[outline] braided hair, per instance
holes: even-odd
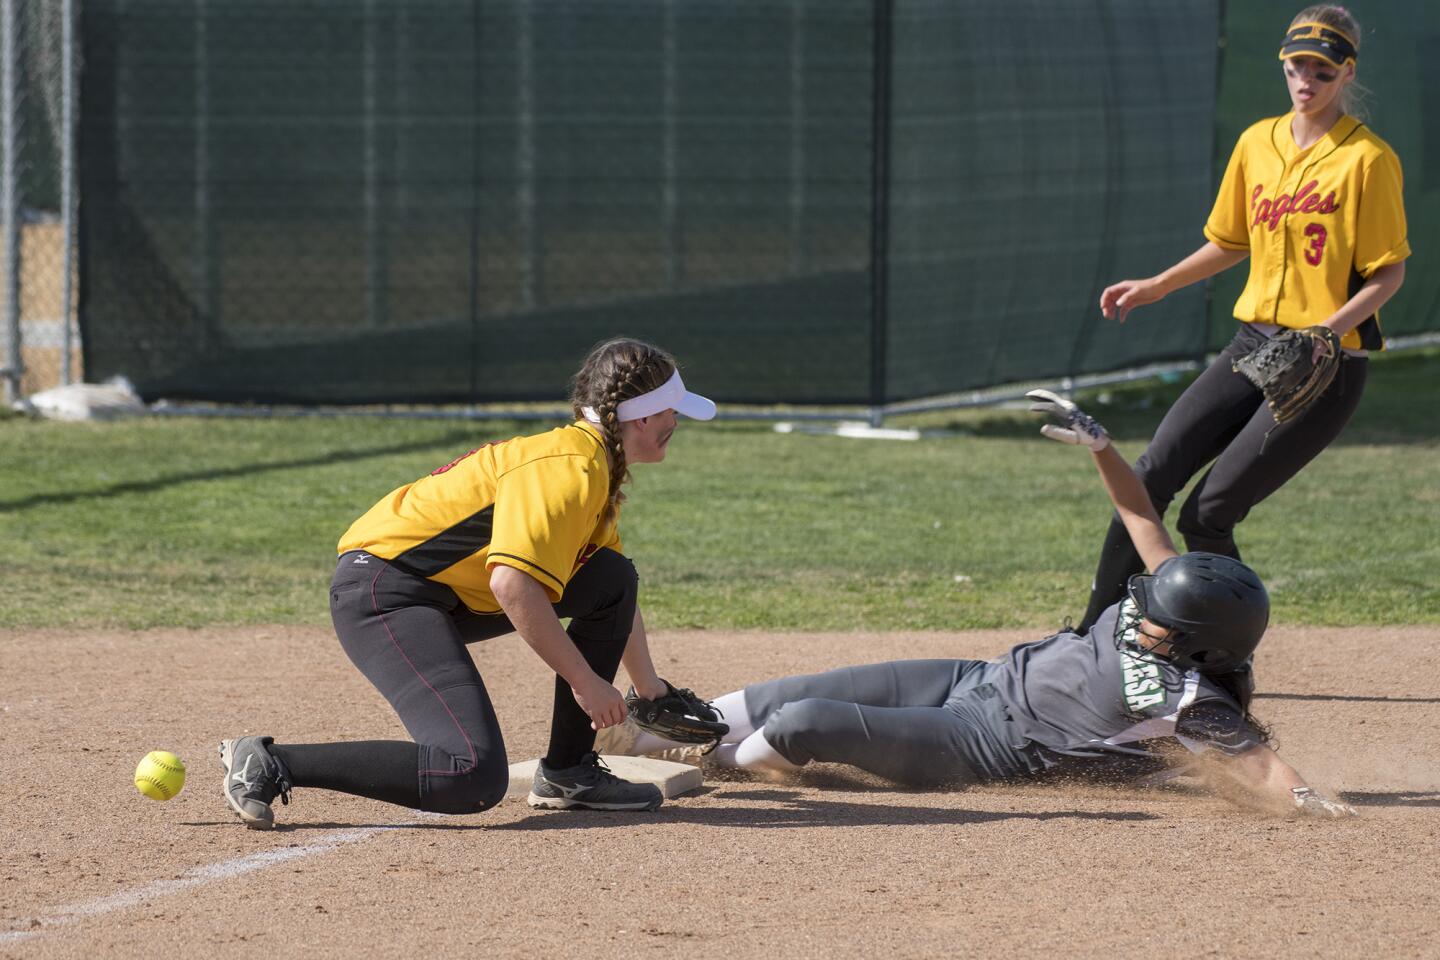
[[[617,338],[597,344],[592,348],[573,379],[571,405],[577,419],[583,418],[582,408],[592,407],[600,421],[599,426],[612,463],[605,520],[609,522],[624,499],[620,487],[630,479],[623,443],[618,408],[622,402],[657,389],[669,380],[676,368],[675,360],[661,348],[633,339]]]

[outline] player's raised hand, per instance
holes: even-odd
[[[1048,390],[1036,389],[1026,393],[1026,398],[1032,401],[1029,410],[1047,415],[1057,422],[1041,426],[1041,433],[1048,438],[1067,444],[1083,446],[1094,452],[1102,450],[1111,443],[1108,434],[1101,425],[1072,402]]]
[[[1108,319],[1117,319],[1123,324],[1133,308],[1156,302],[1164,297],[1164,291],[1151,279],[1137,280],[1133,279],[1120,281],[1105,288],[1100,297],[1100,305],[1103,315]]]

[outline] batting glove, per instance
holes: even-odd
[[[1294,788],[1291,790],[1298,813],[1303,816],[1333,819],[1337,818],[1358,816],[1358,812],[1354,807],[1342,802],[1329,799],[1307,786]]]
[[[1058,422],[1041,426],[1041,433],[1048,438],[1064,443],[1083,446],[1096,453],[1110,444],[1110,438],[1104,428],[1072,402],[1048,390],[1036,389],[1026,393],[1026,398],[1032,401],[1029,410],[1048,415]]]

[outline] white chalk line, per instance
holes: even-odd
[[[140,887],[81,903],[63,906],[44,916],[21,919],[15,922],[30,928],[0,932],[0,946],[44,935],[55,928],[100,915],[130,908],[148,901],[172,895],[210,883],[231,879],[251,872],[362,841],[382,832],[416,826],[420,821],[410,822],[337,831],[306,845],[272,849],[209,865],[193,868],[178,877],[155,881]]]

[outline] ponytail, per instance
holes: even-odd
[[[571,398],[572,409],[578,420],[584,417],[583,408],[590,407],[599,419],[599,427],[611,464],[605,521],[610,521],[625,498],[620,486],[630,480],[618,410],[621,402],[657,389],[668,381],[676,369],[672,356],[657,347],[632,339],[618,338],[595,345],[574,377]]]

